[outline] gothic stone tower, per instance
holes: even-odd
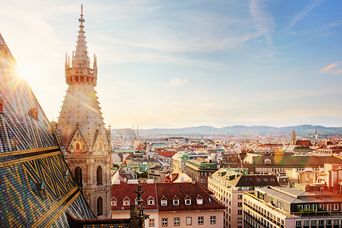
[[[95,89],[97,81],[97,64],[95,55],[91,68],[88,55],[85,37],[83,11],[82,5],[79,23],[80,21],[76,50],[72,55],[71,59],[66,55],[65,70],[66,82],[69,86],[65,97],[56,128],[58,139],[68,164],[75,178],[82,190],[93,212],[100,218],[110,218],[111,182],[111,165],[110,142],[110,133],[105,127]]]

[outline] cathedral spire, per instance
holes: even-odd
[[[89,67],[89,60],[85,37],[84,24],[85,20],[83,17],[83,5],[81,5],[81,12],[79,20],[80,24],[79,27],[77,43],[75,54],[75,60],[74,64],[76,64],[76,66],[85,67]]]
[[[65,67],[65,71],[66,81],[69,85],[76,84],[90,84],[96,86],[97,80],[97,64],[95,55],[92,69],[90,65],[90,60],[88,54],[87,46],[84,28],[84,23],[85,21],[83,11],[83,5],[81,5],[81,11],[79,21],[79,28],[76,45],[76,50],[72,52],[71,61],[71,66],[70,63],[70,58],[66,57]]]

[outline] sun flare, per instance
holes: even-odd
[[[16,72],[17,76],[26,81],[30,81],[28,82],[33,83],[34,78],[35,80],[35,75],[37,75],[37,71],[34,66],[30,66],[23,64],[18,64],[17,62],[16,68]]]

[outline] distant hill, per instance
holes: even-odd
[[[262,136],[273,135],[289,135],[294,129],[298,135],[308,137],[314,137],[315,128],[320,136],[327,136],[338,135],[342,136],[342,127],[327,127],[316,125],[302,125],[282,127],[260,126],[251,126],[235,125],[237,126],[232,126],[220,128],[217,128],[209,126],[202,126],[185,128],[165,129],[167,128],[143,129],[139,130],[139,135],[144,136],[216,136],[220,135],[235,136],[254,136],[258,135]],[[129,129],[113,129],[112,131],[113,135],[120,135],[124,132],[132,135],[132,131]]]

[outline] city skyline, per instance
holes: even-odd
[[[99,72],[97,89],[106,123],[115,128],[129,127],[138,123],[140,128],[167,127],[184,127],[202,125],[221,127],[232,125],[265,125],[280,126],[302,124],[317,124],[329,126],[341,126],[342,114],[339,98],[342,94],[339,85],[342,81],[341,56],[341,32],[342,20],[340,11],[341,3],[337,1],[299,1],[289,6],[285,1],[231,1],[227,4],[223,1],[186,1],[179,3],[146,0],[146,1],[83,2],[85,13],[85,29],[90,57],[97,55]],[[57,5],[52,1],[41,3],[34,0],[27,2],[3,3],[0,12],[0,24],[4,38],[8,42],[17,61],[19,73],[29,82],[50,120],[57,118],[65,91],[64,59],[65,53],[75,49],[79,10],[81,2],[69,3],[63,0]]]

